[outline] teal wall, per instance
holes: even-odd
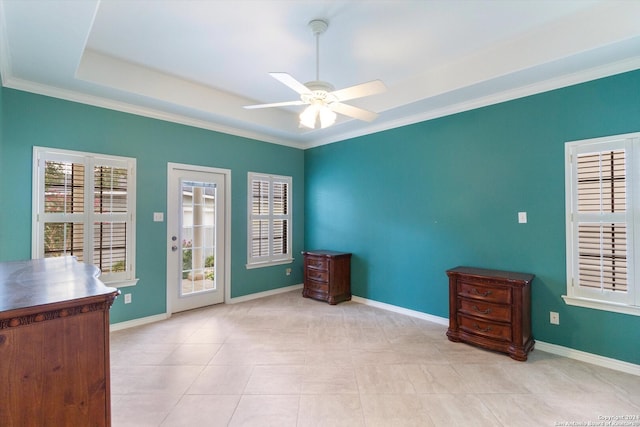
[[[302,283],[301,258],[294,255],[303,250],[304,228],[304,154],[301,150],[99,108],[4,88],[1,92],[0,200],[4,209],[0,209],[0,261],[27,259],[31,257],[31,205],[32,149],[33,145],[133,157],[137,158],[137,249],[136,253],[138,285],[122,289],[132,295],[132,304],[124,305],[121,297],[116,301],[111,313],[112,323],[164,313],[166,308],[166,222],[153,222],[153,212],[166,212],[167,162],[174,162],[230,169],[232,189],[231,296],[236,297]],[[247,171],[293,176],[293,238],[294,264],[249,270],[245,269],[247,249]],[[285,276],[286,267],[292,267],[292,276]]]
[[[3,182],[2,172],[3,146],[3,131],[4,127],[3,100],[3,95],[4,89],[0,83],[0,204],[3,204],[2,195],[2,180]],[[0,209],[0,227],[6,220],[6,216],[4,216],[8,214],[1,212],[7,209]],[[1,248],[2,236],[0,233],[0,246]],[[0,82],[2,81],[2,77],[0,75]],[[0,255],[2,250],[0,249]],[[0,257],[1,260],[1,254]]]
[[[564,141],[640,131],[640,70],[497,105],[303,151],[290,148],[22,92],[0,87],[0,202],[5,209],[0,209],[0,262],[31,257],[31,158],[34,145],[135,157],[138,165],[137,227],[137,286],[125,289],[133,295],[133,303],[126,306],[118,298],[111,312],[113,323],[165,312],[166,295],[165,255],[166,223],[153,223],[152,212],[166,212],[166,162],[188,163],[232,170],[232,297],[242,296],[302,282],[300,257],[296,256],[292,276],[284,276],[285,266],[246,270],[246,173],[252,171],[294,176],[294,256],[304,249],[333,249],[353,252],[353,293],[358,296],[448,318],[446,269],[460,264],[535,273],[532,296],[534,334],[538,340],[640,364],[640,317],[567,306],[561,298],[565,291]],[[560,312],[560,326],[548,324],[548,311]],[[528,224],[517,224],[518,211],[528,212]]]
[[[307,249],[330,249],[352,252],[352,291],[357,296],[448,318],[448,282],[445,270],[462,265],[535,273],[536,277],[532,285],[532,317],[534,336],[538,340],[630,362],[640,364],[640,317],[567,306],[560,296],[566,294],[564,142],[568,141],[640,131],[640,70],[500,104],[311,149],[305,152],[305,244]],[[549,324],[549,311],[559,312],[561,324],[557,326]],[[528,224],[518,224],[517,214],[520,210],[528,212]]]

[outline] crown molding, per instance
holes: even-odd
[[[209,121],[196,119],[181,115],[109,99],[32,82],[3,75],[3,86],[8,88],[69,101],[117,111],[150,118],[218,132],[269,143],[301,149],[305,147],[299,142],[275,137],[262,133],[224,125]]]
[[[504,102],[627,72],[640,69],[640,56],[631,58],[522,86],[440,108],[426,110],[422,113],[396,119],[384,120],[384,113],[381,114],[383,120],[358,130],[348,131],[324,138],[311,139],[307,142],[277,137],[260,132],[229,126],[145,107],[41,84],[14,78],[10,75],[10,65],[6,54],[4,38],[0,42],[0,70],[4,87],[127,113],[232,135],[240,137],[304,150],[405,126]],[[390,109],[387,113],[394,113]]]
[[[307,149],[329,144],[418,123],[513,100],[595,80],[640,69],[640,56],[631,58],[553,78],[527,85],[517,87],[490,95],[473,99],[444,107],[435,109],[430,109],[422,113],[374,124],[356,131],[343,133],[336,137],[322,138],[313,141],[304,147]]]

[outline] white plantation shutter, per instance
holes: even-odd
[[[627,283],[627,229],[625,224],[578,224],[579,248],[579,286],[604,290],[625,292],[628,290]]]
[[[567,187],[568,203],[568,252],[567,256],[569,285],[568,290],[569,297],[583,298],[617,304],[637,305],[633,272],[634,236],[633,181],[638,178],[634,175],[634,145],[638,145],[638,138],[613,137],[569,144],[567,148],[570,165]]]
[[[288,217],[288,192],[289,184],[286,182],[278,181],[274,181],[273,186],[273,254],[277,256],[287,255],[288,251]]]
[[[66,161],[58,159],[54,160],[43,160],[43,190],[41,208],[41,217],[43,221],[44,234],[43,241],[43,257],[53,257],[65,255],[75,256],[80,262],[84,261],[84,254],[85,236],[84,232],[85,206],[85,167],[81,157],[71,157]]]
[[[273,263],[289,262],[292,258],[291,253],[291,241],[290,237],[291,217],[290,207],[291,177],[276,176],[253,173],[248,174],[249,191],[248,266],[254,266],[267,265]]]
[[[93,195],[94,204],[93,243],[93,264],[98,266],[105,273],[115,273],[125,271],[127,266],[128,222],[128,183],[129,173],[126,167],[117,167],[101,164],[100,160],[97,160],[98,164],[94,164]]]
[[[581,154],[577,156],[577,174],[578,204],[577,214],[578,224],[579,267],[579,286],[611,291],[627,292],[627,256],[626,161],[625,150],[609,150],[601,152]],[[591,223],[590,219],[599,221]]]
[[[266,179],[255,179],[251,181],[251,227],[250,234],[251,238],[250,253],[250,257],[254,259],[269,257],[269,205],[270,181]]]
[[[134,179],[135,159],[34,147],[34,160],[33,198],[34,202],[33,249],[32,258],[67,256],[75,256],[79,261],[94,264],[101,270],[101,280],[108,282],[122,282],[135,280],[134,247],[135,177]]]

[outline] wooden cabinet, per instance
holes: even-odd
[[[304,260],[304,281],[303,296],[325,301],[332,305],[351,299],[350,280],[350,266],[351,254],[340,252],[322,250],[320,251],[309,251],[303,252]]]
[[[459,267],[446,271],[449,278],[449,304],[450,308],[448,336],[449,340],[457,342],[465,342],[495,351],[506,353],[515,360],[526,361],[528,353],[533,349],[535,343],[531,331],[531,319],[530,299],[531,285],[534,275],[530,274],[465,267]]]
[[[109,310],[119,291],[105,286],[97,278],[99,271],[96,267],[79,263],[71,257],[0,263],[0,426],[110,426],[109,321]]]

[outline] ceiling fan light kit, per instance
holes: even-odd
[[[300,100],[265,104],[249,105],[243,108],[253,109],[302,105],[308,105],[299,116],[299,127],[315,129],[319,122],[320,128],[328,127],[336,123],[337,113],[365,121],[373,121],[377,117],[376,113],[341,102],[344,101],[372,95],[386,91],[386,87],[382,81],[376,80],[342,89],[336,91],[333,85],[319,79],[319,36],[328,29],[328,21],[321,19],[316,19],[309,22],[309,26],[316,38],[316,80],[302,84],[286,72],[271,72],[270,75],[296,92],[300,95]]]
[[[319,118],[321,128],[325,128],[334,124],[338,115],[329,108],[317,102],[315,102],[310,105],[299,115],[300,121],[300,125],[312,129],[314,129]]]

